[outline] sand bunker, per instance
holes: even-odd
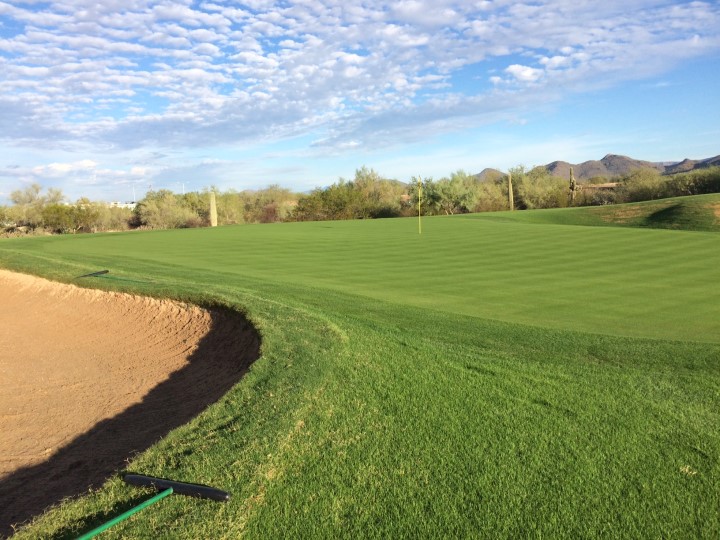
[[[259,354],[259,338],[250,324],[238,313],[220,310],[209,311],[190,305],[123,294],[90,290],[0,270],[0,495],[0,537],[11,533],[10,524],[23,522],[55,502],[101,484],[111,474],[122,466],[127,458],[146,449],[172,429],[189,421],[230,389]]]

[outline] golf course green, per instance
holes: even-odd
[[[710,215],[692,208],[718,208],[720,196],[710,195],[652,210],[645,221],[636,209],[607,219],[594,208],[508,212],[425,218],[419,235],[417,219],[312,222],[0,240],[0,267],[65,282],[235,309],[244,313],[262,335],[262,354],[238,385],[206,411],[131,461],[129,471],[216,486],[233,493],[229,504],[173,496],[105,533],[107,537],[197,538],[518,537],[587,538],[716,538],[720,533],[720,237]],[[102,488],[53,508],[17,534],[17,538],[72,538],[119,514],[148,495],[114,477]],[[105,268],[110,273],[80,280],[75,277]],[[681,229],[661,222],[682,215]]]

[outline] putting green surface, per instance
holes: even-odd
[[[297,287],[339,291],[404,305],[504,321],[605,334],[720,342],[717,283],[720,278],[720,236],[714,233],[536,224],[513,221],[511,214],[426,218],[423,234],[418,235],[415,221],[407,219],[239,226],[222,228],[39,239],[27,245],[47,257],[95,264],[117,271],[141,271],[146,264],[176,268],[181,275],[200,278],[211,273],[229,284],[242,284],[254,280],[286,286],[290,294]]]
[[[242,381],[218,403],[132,462],[133,472],[215,485],[234,493],[228,505],[172,497],[147,516],[141,514],[107,534],[132,537],[438,537],[716,537],[720,527],[720,287],[720,234],[705,232],[561,225],[544,216],[534,223],[530,212],[425,218],[421,237],[413,219],[285,224],[16,240],[0,242],[0,265],[66,281],[94,270],[110,269],[109,275],[80,281],[92,286],[226,305],[245,311],[263,336],[262,355]],[[72,535],[87,530],[140,497],[116,479],[99,491],[51,511],[24,532],[28,537]]]

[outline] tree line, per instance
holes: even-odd
[[[413,177],[408,183],[386,178],[367,166],[357,169],[352,180],[341,179],[331,185],[303,194],[275,185],[259,190],[223,191],[213,188],[180,195],[164,189],[150,192],[131,209],[113,207],[83,198],[69,205],[60,190],[50,188],[44,193],[38,184],[14,191],[10,194],[11,206],[0,206],[0,225],[5,234],[98,232],[134,229],[160,229],[209,226],[209,191],[215,192],[218,224],[262,223],[400,217],[417,215],[418,206],[423,215],[459,214],[463,213],[613,204],[688,195],[720,192],[720,166],[667,176],[653,169],[639,169],[615,180],[610,188],[597,185],[611,179],[598,178],[576,183],[550,174],[545,167],[526,168],[518,165],[505,174],[497,173],[481,178],[460,170],[439,179]]]
[[[82,197],[72,204],[66,203],[62,191],[51,187],[43,194],[40,184],[33,184],[25,188],[13,191],[10,196],[12,206],[0,206],[0,229],[5,235],[35,233],[53,233],[60,234],[67,233],[94,232],[110,230],[124,230],[129,229],[130,209],[113,208],[104,203],[94,202]]]

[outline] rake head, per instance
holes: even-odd
[[[142,487],[151,487],[159,491],[163,491],[172,487],[174,493],[199,498],[209,499],[221,502],[226,502],[230,499],[230,494],[219,489],[204,485],[188,483],[142,475],[128,473],[123,476],[124,481],[131,485]]]

